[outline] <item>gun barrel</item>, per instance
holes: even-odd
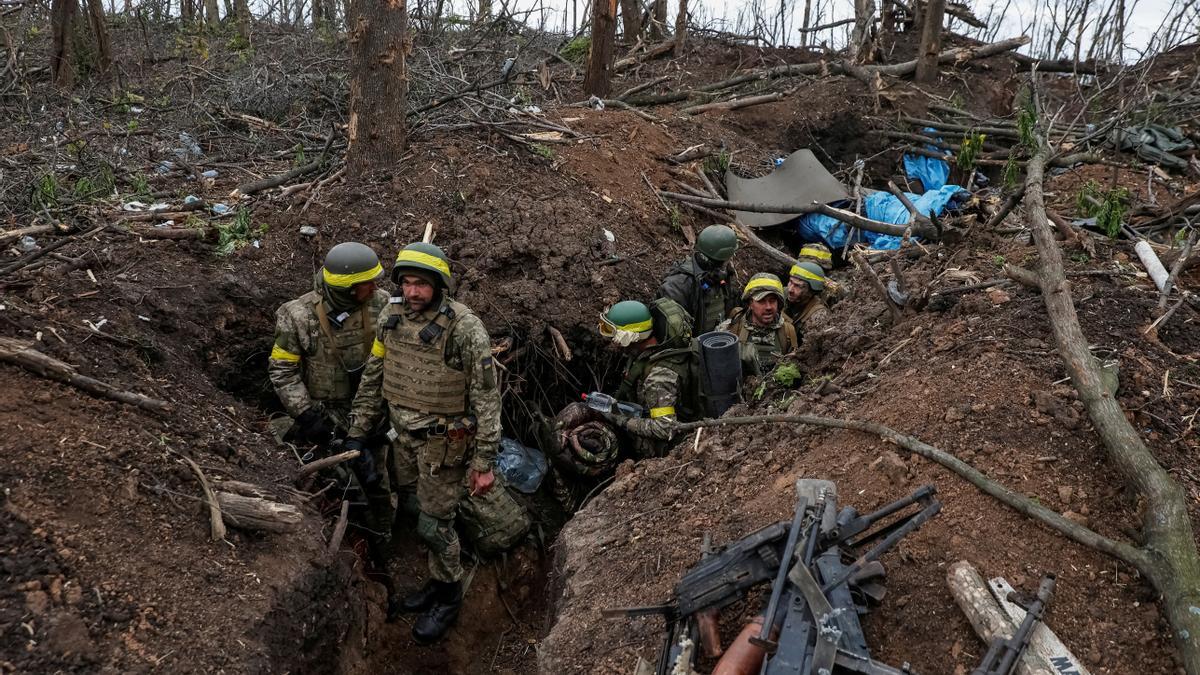
[[[760,643],[767,643],[771,629],[775,613],[782,594],[787,573],[790,568],[808,504],[808,498],[803,496],[799,498],[780,562],[779,568],[772,585],[772,589],[765,615],[766,618],[758,636]]]

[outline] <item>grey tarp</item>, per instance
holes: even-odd
[[[730,170],[726,172],[725,179],[730,202],[740,203],[796,207],[807,206],[814,202],[829,203],[850,198],[844,186],[824,168],[809,149],[801,149],[793,153],[769,175],[760,178],[748,179],[737,176]],[[797,214],[755,213],[737,211],[735,214],[739,222],[754,228],[774,226],[796,218]]]

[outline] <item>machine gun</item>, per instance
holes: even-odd
[[[972,675],[1013,675],[1022,655],[1027,648],[1034,631],[1041,620],[1054,588],[1056,580],[1054,575],[1050,574],[1042,578],[1036,598],[1027,608],[1025,617],[1015,633],[1009,638],[996,637],[992,642],[981,663],[972,671]]]
[[[796,481],[797,503],[792,520],[771,524],[705,557],[685,574],[675,588],[671,602],[662,605],[604,610],[607,616],[663,615],[669,627],[656,670],[657,675],[688,671],[694,660],[693,644],[709,636],[698,630],[698,617],[745,598],[750,590],[769,581],[772,585],[761,632],[749,640],[766,675],[834,673],[861,673],[871,675],[897,675],[911,672],[906,665],[899,669],[871,660],[858,616],[883,598],[883,566],[877,559],[941,510],[934,487],[927,486],[870,514],[860,515],[853,507],[838,508],[836,488],[831,481],[803,479]],[[720,645],[704,644],[709,654],[721,654]]]

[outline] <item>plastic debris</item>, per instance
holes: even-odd
[[[175,164],[171,161],[163,160],[155,168],[155,172],[159,174],[167,174],[175,168]]]
[[[605,105],[602,99],[593,95],[588,102],[588,106],[593,109],[598,111],[602,111],[605,109]]]
[[[170,227],[174,226],[175,222],[174,220],[168,220],[163,222],[155,224],[154,227],[159,228],[163,228]]]
[[[189,205],[200,202],[201,200],[200,198],[194,195],[187,195],[184,199],[184,204]]]
[[[528,447],[513,439],[501,437],[500,448],[495,460],[496,469],[503,477],[508,485],[525,494],[530,494],[536,491],[544,478],[547,468],[547,457],[538,449]]]
[[[22,237],[21,237],[18,243],[18,249],[23,252],[31,252],[39,249],[40,248],[36,241],[33,237],[27,235]]]
[[[606,227],[603,231],[605,239],[610,242],[615,242],[615,235],[609,230]]]
[[[314,236],[318,233],[317,228],[309,225],[306,225],[301,227],[299,231],[301,235],[306,236]]]
[[[173,149],[174,154],[181,160],[185,160],[191,157],[199,157],[203,154],[201,148],[195,141],[191,135],[186,132],[182,132],[178,135],[181,147]]]
[[[143,203],[138,201],[130,201],[122,204],[122,209],[125,211],[129,211],[133,212],[146,210],[147,206]]]
[[[216,178],[220,173],[216,170],[207,170],[201,173],[202,178]]]
[[[223,215],[228,213],[231,211],[231,207],[223,203],[218,203],[211,206],[211,211],[216,215]]]

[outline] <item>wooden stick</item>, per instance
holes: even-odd
[[[757,247],[777,262],[790,268],[795,262],[794,258],[764,241],[755,234],[752,229],[736,221],[736,219],[731,219],[729,222],[734,226],[736,230],[752,244]]]
[[[336,554],[339,549],[348,525],[348,520],[349,500],[343,500],[341,504],[339,516],[327,548],[328,555],[332,556]]]
[[[679,113],[692,116],[716,110],[733,110],[783,100],[787,94],[777,92],[768,94],[724,101],[701,104],[681,109]]]
[[[332,129],[326,139],[325,146],[320,156],[311,162],[276,176],[250,182],[239,186],[235,191],[235,196],[246,196],[282,185],[294,179],[317,170],[323,166],[327,160],[334,136]]]
[[[851,256],[854,263],[864,275],[866,275],[871,284],[882,298],[890,312],[893,320],[893,325],[898,324],[902,318],[902,312],[891,299],[885,287],[869,263],[866,262],[861,252],[855,251]]]
[[[1161,292],[1158,306],[1160,309],[1165,308],[1168,298],[1178,276],[1182,270],[1186,261],[1190,255],[1197,238],[1198,231],[1193,229],[1190,234],[1183,247],[1179,256],[1173,265]]]
[[[297,481],[307,476],[317,472],[337,465],[343,462],[358,458],[362,453],[357,450],[350,450],[305,464],[298,469],[296,476]]]
[[[556,351],[562,360],[569,363],[573,359],[573,354],[561,332],[553,326],[548,326],[548,330],[551,335],[555,345]]]
[[[35,225],[31,226],[7,231],[0,232],[0,243],[4,243],[27,235],[41,234],[58,231],[54,225]]]
[[[279,533],[291,532],[298,528],[303,518],[302,513],[294,506],[260,498],[225,492],[215,492],[216,501],[220,506],[220,511],[229,525],[243,529]]]
[[[1025,187],[1023,183],[1019,189],[1009,196],[1000,208],[989,220],[986,225],[987,230],[993,230],[1000,225],[1010,212],[1023,200],[1025,192]]]
[[[198,481],[204,494],[204,501],[208,505],[210,520],[210,534],[212,542],[222,540],[226,535],[226,529],[218,497],[209,484],[201,468],[190,458],[178,453],[174,453],[182,459],[192,470]]]
[[[993,598],[987,584],[972,565],[964,560],[949,565],[946,582],[957,604],[967,617],[973,628],[983,642],[989,646],[996,638],[1009,639],[1016,631],[1016,626]],[[1050,675],[1056,672],[1044,656],[1031,648],[1026,648],[1014,672],[1020,675]]]
[[[105,382],[79,374],[75,371],[75,367],[36,350],[31,343],[0,336],[0,361],[19,366],[32,373],[74,386],[96,396],[117,401],[138,407],[156,413],[162,413],[169,409],[168,402],[119,389]]]

